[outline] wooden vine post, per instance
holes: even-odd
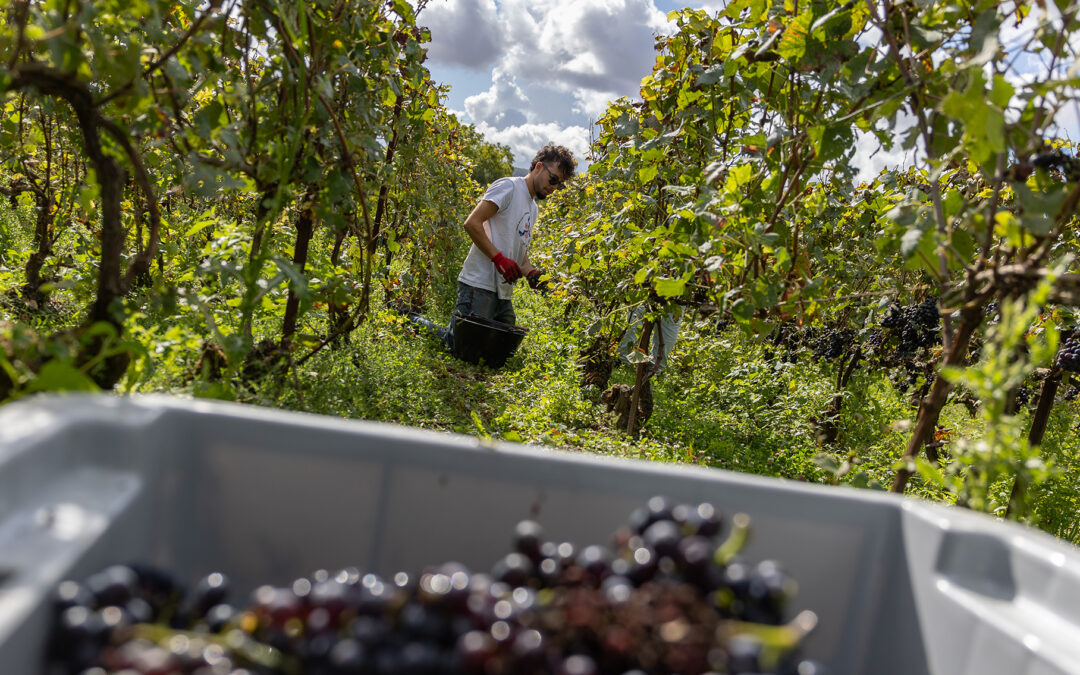
[[[910,478],[914,472],[911,467],[926,444],[931,441],[942,409],[952,387],[946,378],[938,376],[935,380],[930,392],[921,403],[914,430],[909,438],[903,458],[903,465],[897,470],[892,487],[892,492],[903,493]],[[944,362],[945,366],[961,366],[966,357],[971,337],[983,320],[982,302],[970,302],[962,308],[960,321]]]
[[[637,440],[639,429],[637,425],[637,414],[641,399],[641,393],[651,374],[649,366],[653,365],[648,361],[643,361],[636,366],[636,376],[630,404],[626,433]],[[646,319],[643,324],[642,330],[637,349],[644,354],[649,354],[649,348],[655,321]]]

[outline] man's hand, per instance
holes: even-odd
[[[497,269],[508,283],[513,283],[519,279],[522,275],[520,268],[516,262],[506,257],[499,251],[491,260]]]
[[[525,276],[531,288],[542,292],[546,292],[550,290],[550,286],[548,280],[542,280],[541,277],[545,274],[539,268],[534,268]]]

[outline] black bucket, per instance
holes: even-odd
[[[454,356],[466,362],[477,364],[482,363],[493,368],[500,368],[517,349],[524,337],[526,331],[516,326],[492,320],[473,314],[465,316],[454,316]]]

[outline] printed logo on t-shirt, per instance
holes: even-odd
[[[531,238],[532,223],[529,221],[528,214],[523,214],[516,229],[518,234],[523,238],[527,240]]]

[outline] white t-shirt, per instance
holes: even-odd
[[[496,248],[505,256],[521,265],[525,260],[538,214],[538,208],[528,189],[524,177],[506,177],[496,181],[489,186],[482,199],[494,203],[499,210],[485,225],[485,230]],[[474,287],[497,292],[499,299],[511,299],[513,286],[506,282],[489,258],[473,243],[457,280]]]

